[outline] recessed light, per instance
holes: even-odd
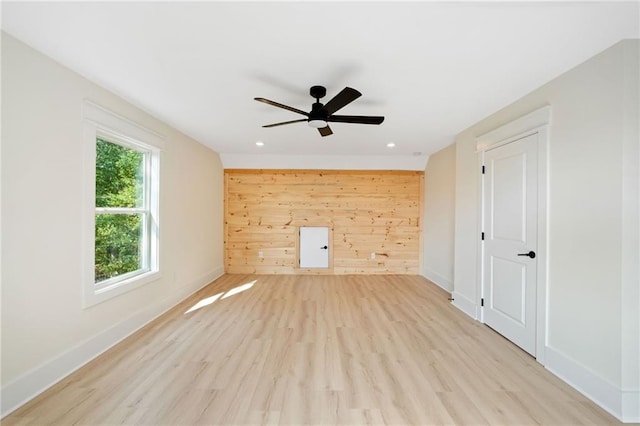
[[[391,142],[386,145],[388,148],[392,148],[395,147],[395,143]]]
[[[256,145],[260,147],[264,146],[264,142],[260,141],[258,141],[257,140]]]

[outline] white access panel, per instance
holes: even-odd
[[[299,227],[299,241],[300,263],[299,268],[329,268],[329,227]]]

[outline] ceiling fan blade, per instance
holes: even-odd
[[[268,104],[277,107],[301,114],[308,117],[309,113],[289,106],[272,101],[264,98],[259,97],[255,97],[254,100]]]
[[[333,98],[324,105],[324,108],[328,113],[330,115],[352,102],[356,99],[362,95],[359,91],[349,87],[347,87],[344,89]]]
[[[333,115],[328,117],[327,121],[330,122],[355,123],[358,124],[381,124],[384,120],[384,116],[367,116],[337,115]]]
[[[297,119],[299,120],[294,120],[283,122],[275,123],[261,126],[264,128],[269,128],[284,125],[300,122],[304,122],[309,121],[306,119]]]
[[[318,128],[319,133],[324,137],[324,136],[328,136],[332,134],[334,134],[328,125],[326,127],[322,128]]]

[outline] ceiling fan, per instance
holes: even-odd
[[[253,98],[257,101],[294,112],[303,115],[307,118],[265,125],[261,127],[268,128],[273,127],[306,121],[310,127],[317,128],[322,137],[334,134],[328,124],[332,122],[366,124],[380,124],[384,121],[384,117],[380,116],[335,115],[333,114],[362,95],[359,91],[349,87],[345,88],[339,93],[325,104],[320,103],[320,99],[326,95],[326,88],[322,86],[312,86],[310,89],[310,95],[317,100],[312,105],[311,111],[307,112],[260,97]]]

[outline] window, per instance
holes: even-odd
[[[95,250],[95,283],[101,287],[128,277],[149,271],[149,235],[150,212],[148,207],[147,174],[150,157],[149,152],[133,149],[98,137],[96,141],[96,183]]]
[[[85,105],[84,139],[87,176],[85,192],[87,201],[85,236],[86,247],[85,254],[84,301],[85,307],[92,305],[155,280],[159,277],[159,222],[158,218],[159,156],[162,139],[154,133],[88,102]]]

